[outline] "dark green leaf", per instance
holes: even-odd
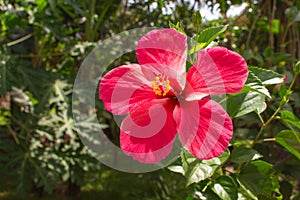
[[[297,158],[300,160],[300,134],[295,132],[291,130],[284,130],[275,136],[275,141],[281,145],[287,150],[291,153]]]
[[[244,147],[237,147],[239,148],[234,148],[231,154],[231,161],[236,163],[240,163],[247,162],[249,161],[258,159],[262,157],[256,150],[250,148]]]
[[[242,94],[236,95],[237,96],[230,95],[228,96],[227,105],[227,111],[230,116],[232,118],[241,116],[257,110],[258,110],[259,113],[265,110],[266,106],[265,101],[265,95],[255,92],[251,92],[250,90],[250,92]]]
[[[220,198],[210,189],[212,188],[208,187],[203,191],[204,190],[197,191],[195,192],[193,200],[194,199],[196,198],[194,197],[198,197],[195,199],[212,200],[217,200]]]
[[[235,200],[238,198],[237,193],[237,187],[234,181],[231,177],[227,176],[220,176],[214,181],[212,185],[210,185],[212,190],[223,200]]]
[[[202,22],[202,18],[201,14],[199,10],[198,10],[194,12],[192,20],[195,27],[198,28],[199,28]]]
[[[272,165],[266,162],[262,161],[252,161],[252,162],[244,166],[241,171],[237,179],[242,188],[243,188],[252,199],[257,199],[259,198],[257,197],[262,195],[268,199],[272,199],[271,196],[272,192],[275,192],[279,193],[279,185],[274,174],[274,172],[272,168]]]
[[[285,200],[286,199],[292,199],[290,198],[293,192],[293,185],[287,181],[285,180],[283,181],[281,181],[280,184],[280,191],[282,194]]]

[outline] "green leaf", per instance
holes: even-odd
[[[202,18],[201,14],[199,10],[198,10],[194,12],[192,18],[192,20],[194,25],[197,29],[201,27],[200,26],[202,22]]]
[[[207,45],[204,46],[206,46],[211,42],[218,36],[222,33],[225,32],[228,26],[229,25],[223,25],[225,26],[220,26],[208,28],[202,31],[201,33],[197,35],[196,40],[199,44],[204,43]]]
[[[11,112],[8,110],[6,110],[2,108],[1,110],[0,108],[0,126],[4,126],[10,124],[10,122]],[[3,105],[5,102],[3,101],[8,100],[9,102],[9,99],[4,99],[4,98],[2,99],[3,103],[2,101]],[[9,106],[9,105],[10,104],[6,105]]]
[[[157,0],[157,1],[159,8],[163,8],[164,4],[164,0]]]
[[[199,188],[194,194],[192,199],[194,200],[195,199],[199,199],[212,200],[210,199],[214,200],[219,199],[219,195],[218,197],[215,192],[209,187],[208,186],[212,183],[208,181],[204,181],[197,184],[197,189],[199,186]],[[203,183],[205,184],[202,184]]]
[[[238,198],[237,191],[237,185],[236,185],[234,180],[229,176],[220,176],[215,180],[211,186],[211,189],[223,200],[235,200]]]
[[[291,112],[287,110],[283,110],[281,113],[281,119],[286,122],[289,123],[293,124],[295,126],[300,129],[300,122],[298,118]]]
[[[244,93],[250,91],[256,92],[264,95],[270,98],[271,98],[270,94],[268,90],[263,84],[262,82],[253,72],[249,71],[248,79],[247,80],[241,92],[239,93]]]
[[[240,163],[247,162],[249,161],[258,159],[262,157],[261,153],[260,155],[256,150],[250,148],[244,147],[237,147],[239,148],[234,148],[231,154],[231,161],[235,163]]]
[[[178,165],[172,165],[174,166],[169,166],[168,169],[173,172],[182,174],[183,176],[184,174],[184,170],[182,166]]]
[[[292,6],[294,7],[287,8],[285,11],[285,14],[288,19],[293,22],[299,22],[300,20],[300,12],[296,6]]]
[[[291,153],[297,158],[300,160],[300,134],[295,132],[291,130],[284,130],[275,136],[275,141],[281,145],[287,150]]]
[[[279,74],[278,73],[271,70],[264,69],[256,67],[251,66],[250,68],[249,66],[249,71],[250,71],[255,75],[261,80],[263,85],[267,85],[278,84],[283,83],[284,77],[283,75]]]
[[[199,51],[200,50],[206,47],[218,36],[222,33],[225,32],[228,26],[229,25],[224,25],[226,26],[221,26],[208,28],[204,30],[197,35],[196,35],[195,39],[198,44],[194,45],[189,51],[189,54],[192,54]]]
[[[250,91],[250,92],[242,94],[236,95],[228,95],[227,106],[227,111],[230,117],[232,118],[241,116],[257,110],[259,111],[259,113],[265,110],[266,106],[265,101],[265,95],[263,95],[259,93]]]
[[[259,199],[258,196],[263,196],[267,199],[272,199],[271,195],[273,191],[279,193],[279,185],[274,174],[274,171],[271,164],[263,161],[257,160],[259,161],[253,161],[242,168],[240,173],[237,179],[238,182],[241,186],[247,193],[252,199]]]
[[[287,93],[287,90],[284,84],[282,84],[280,85],[279,94],[282,99]]]
[[[229,151],[225,151],[223,154],[218,157],[210,159],[211,160],[200,160],[195,158],[191,159],[192,157],[186,152],[182,154],[182,163],[184,171],[184,174],[187,179],[187,186],[188,186],[194,183],[197,183],[208,178],[212,176],[219,167],[228,160],[229,156]]]
[[[300,72],[300,61],[298,61],[293,68],[293,71],[297,74],[299,74]]]
[[[173,28],[182,33],[185,34],[185,32],[183,26],[180,22],[177,22],[176,25],[171,22],[169,22],[169,27],[172,28]]]

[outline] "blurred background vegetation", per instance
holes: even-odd
[[[143,1],[133,0],[13,0],[1,0],[0,5],[1,12],[0,41],[0,194],[0,199],[42,199],[75,199],[206,199],[199,194],[203,189],[203,182],[186,187],[186,179],[181,175],[165,169],[145,174],[130,174],[113,170],[101,164],[89,154],[80,141],[71,113],[71,104],[72,86],[81,62],[99,41],[125,30],[142,27],[169,27],[169,23],[178,24],[190,36],[213,26],[229,25],[227,29],[215,39],[221,45],[238,52],[246,59],[248,64],[275,71],[286,76],[284,84],[289,84],[293,78],[292,68],[300,56],[300,2],[296,0],[259,0],[253,1],[231,0],[147,0]],[[281,196],[271,195],[275,199],[300,199],[300,161],[277,144],[271,142],[254,145],[254,149],[264,156],[262,159],[272,164],[278,185],[273,187],[278,189]],[[253,140],[260,124],[255,114],[251,113],[242,117],[234,119],[235,129],[234,139],[245,142]],[[300,93],[299,78],[293,88],[294,92],[285,108],[300,118]],[[264,113],[266,119],[280,103],[279,84],[269,88],[273,98],[265,100],[268,108]],[[270,138],[281,130],[284,125],[276,120],[264,134]],[[109,117],[102,116],[104,122],[110,121]],[[197,14],[200,9],[201,17]]]

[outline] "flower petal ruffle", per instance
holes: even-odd
[[[174,113],[174,117],[177,123],[177,130],[179,135],[179,139],[184,147],[192,154],[196,157],[200,159],[209,159],[218,156],[225,151],[231,139],[233,131],[232,122],[228,115],[219,104],[212,100],[205,99],[207,100],[189,101],[182,101],[176,108]]]
[[[99,98],[103,100],[106,109],[114,114],[120,115],[127,114],[131,109],[139,104],[153,100],[156,97],[151,86],[151,82],[146,79],[142,71],[140,66],[136,64],[131,64],[129,65],[125,65],[115,68],[107,73],[102,79],[100,83],[99,92]],[[156,76],[152,75],[152,79],[154,80]]]
[[[171,70],[175,71],[181,75],[185,74],[186,70],[187,46],[187,41],[186,35],[182,34],[174,29],[165,29],[161,30],[154,30],[149,32],[139,40],[136,49],[136,53],[138,61],[140,65],[150,65],[158,69],[166,67],[171,69]]]
[[[242,89],[245,82],[248,76],[248,71],[246,61],[238,54],[223,47],[214,47],[199,51],[196,63],[191,67],[187,75],[187,79],[188,83],[186,89],[186,100],[198,100],[206,96],[211,95],[215,95],[237,93]]]
[[[145,103],[136,108],[124,119],[120,128],[120,146],[124,153],[143,163],[156,163],[160,161],[166,157],[171,151],[173,142],[175,138],[176,134],[176,125],[172,115],[176,102],[171,99],[157,99],[150,102]]]

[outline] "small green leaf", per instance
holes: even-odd
[[[279,190],[279,185],[277,180],[274,174],[274,171],[271,164],[263,161],[257,160],[258,161],[253,161],[247,165],[244,166],[241,171],[237,179],[238,182],[241,186],[247,193],[252,199],[259,199],[258,196],[263,196],[267,199],[272,199],[271,196],[272,192],[276,191],[274,192],[280,193]]]
[[[219,176],[211,185],[211,189],[223,200],[235,200],[238,198],[237,193],[237,186],[232,178],[228,176]]]
[[[291,112],[287,110],[283,110],[281,113],[281,119],[286,122],[289,123],[293,124],[295,126],[300,129],[300,120]]]
[[[271,70],[264,69],[256,67],[251,66],[250,68],[249,66],[249,71],[251,71],[253,73],[262,81],[263,85],[267,85],[278,84],[283,83],[284,77],[283,75],[279,74],[278,73]]]
[[[200,33],[197,35],[196,35],[195,39],[198,44],[196,44],[189,50],[189,54],[192,54],[199,51],[200,50],[206,47],[217,37],[222,33],[225,32],[228,26],[229,25],[224,25],[226,26],[221,26],[213,27],[205,29]]]
[[[297,158],[300,160],[300,134],[295,132],[291,130],[284,130],[275,136],[275,141],[281,145],[287,150],[291,153]]]
[[[232,117],[232,118],[241,116],[257,110],[260,112],[264,111],[266,107],[265,100],[265,95],[263,95],[259,93],[250,91],[250,92],[233,96],[235,95],[228,95],[227,106],[227,111],[230,117]]]
[[[197,42],[201,44],[206,44],[202,47],[205,47],[214,40],[218,36],[222,33],[225,32],[228,26],[229,25],[223,25],[225,26],[221,26],[208,28],[202,31],[201,33],[197,35],[196,40]]]
[[[157,0],[159,8],[163,8],[164,4],[164,0]]]
[[[287,93],[287,90],[284,84],[282,84],[280,85],[279,94],[282,99]]]
[[[198,10],[194,12],[192,18],[193,23],[194,25],[197,29],[201,27],[200,26],[202,22],[202,17],[199,10]]]
[[[231,154],[231,161],[235,163],[240,163],[247,162],[249,161],[258,159],[262,157],[261,153],[260,155],[256,150],[250,148],[244,147],[237,147],[239,148],[234,148]]]
[[[185,34],[185,32],[183,26],[180,22],[177,22],[176,25],[174,24],[170,21],[169,22],[169,27],[172,28],[173,28],[182,33]]]
[[[293,71],[298,74],[300,73],[300,61],[298,61],[293,68]]]

